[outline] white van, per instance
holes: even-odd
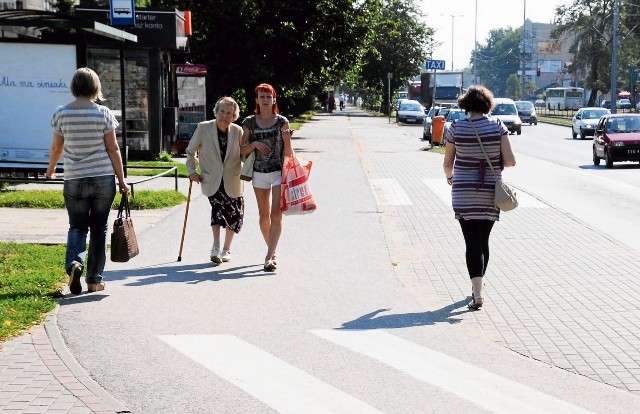
[[[522,123],[520,117],[519,119],[517,108],[514,101],[508,98],[494,98],[494,102],[495,106],[492,110],[490,115],[499,118],[509,130],[511,134],[517,133],[517,135],[521,135],[521,127]]]

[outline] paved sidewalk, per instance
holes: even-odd
[[[69,352],[59,331],[56,321],[58,306],[42,325],[34,326],[28,333],[1,344],[0,355],[0,413],[67,413],[72,414],[95,413],[126,413],[130,412],[123,404],[109,395],[90,377]],[[27,243],[66,244],[68,218],[65,210],[23,209],[0,208],[0,240]],[[149,211],[135,211],[135,222],[136,234],[141,234],[158,223],[175,209],[184,207],[179,206]],[[175,188],[175,178],[162,177],[135,185],[136,190],[147,189],[170,190]],[[59,184],[21,184],[15,187],[23,189],[54,188]],[[187,195],[189,186],[187,179],[179,178],[178,190]],[[191,196],[193,200],[200,195],[200,187],[194,184]],[[113,222],[117,212],[112,210],[109,222]],[[130,181],[135,182],[139,177],[129,177]]]
[[[351,107],[346,112],[322,117],[304,132],[309,139],[319,137],[322,128],[341,127],[356,142],[363,166],[377,198],[390,255],[398,279],[408,286],[414,286],[431,297],[430,308],[440,309],[436,319],[449,321],[469,329],[478,329],[486,338],[520,354],[635,394],[640,395],[640,311],[635,304],[640,293],[636,282],[640,269],[638,252],[598,233],[569,214],[520,192],[521,207],[502,216],[492,235],[492,254],[487,283],[486,306],[479,312],[456,312],[456,307],[469,293],[462,236],[447,200],[449,193],[442,175],[442,155],[422,150],[427,144],[406,135],[406,130],[381,119],[376,128],[363,132],[354,119],[352,130],[345,127],[344,120],[349,114],[364,117],[368,115]],[[53,311],[46,323],[15,339],[4,343],[0,355],[0,411],[20,413],[53,412],[66,413],[129,412],[124,405],[107,394],[78,366],[62,341]],[[35,211],[0,209],[0,239],[28,242],[66,243],[66,218],[65,211]],[[136,212],[136,229],[139,234],[161,222],[173,209],[167,210],[146,213]],[[149,186],[172,188],[172,183],[160,180]],[[180,190],[186,194],[189,180],[180,179]],[[601,252],[599,263],[591,260],[593,250]],[[193,198],[198,196],[199,186],[194,186]],[[589,249],[583,247],[588,239]]]

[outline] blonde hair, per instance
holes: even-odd
[[[91,69],[87,67],[83,67],[76,70],[73,76],[70,87],[72,94],[76,97],[85,97],[94,100],[104,100],[101,89],[101,83],[98,75]]]
[[[238,119],[240,114],[239,107],[239,106],[233,98],[226,96],[221,98],[216,102],[214,109],[214,115],[218,115],[217,114],[219,110],[222,105],[232,105],[234,109],[233,110],[233,121],[234,121]]]

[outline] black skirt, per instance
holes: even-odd
[[[219,190],[214,194],[208,198],[212,208],[211,219],[211,226],[216,225],[233,230],[235,233],[239,233],[243,224],[244,210],[244,200],[242,196],[235,198],[229,197],[224,190],[224,185],[222,181]]]

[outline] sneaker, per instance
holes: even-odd
[[[82,275],[83,271],[83,266],[79,263],[74,263],[71,267],[69,271],[69,282],[68,282],[71,293],[78,295],[82,292],[82,288],[80,279]]]
[[[222,263],[222,260],[220,255],[220,251],[219,247],[213,247],[211,251],[210,258],[212,262],[217,263]]]
[[[88,286],[88,291],[91,292],[103,291],[104,290],[106,286],[104,282],[99,282],[101,283],[90,283],[86,286]]]
[[[231,252],[228,250],[222,250],[221,256],[221,261],[224,262],[229,262],[231,259]]]

